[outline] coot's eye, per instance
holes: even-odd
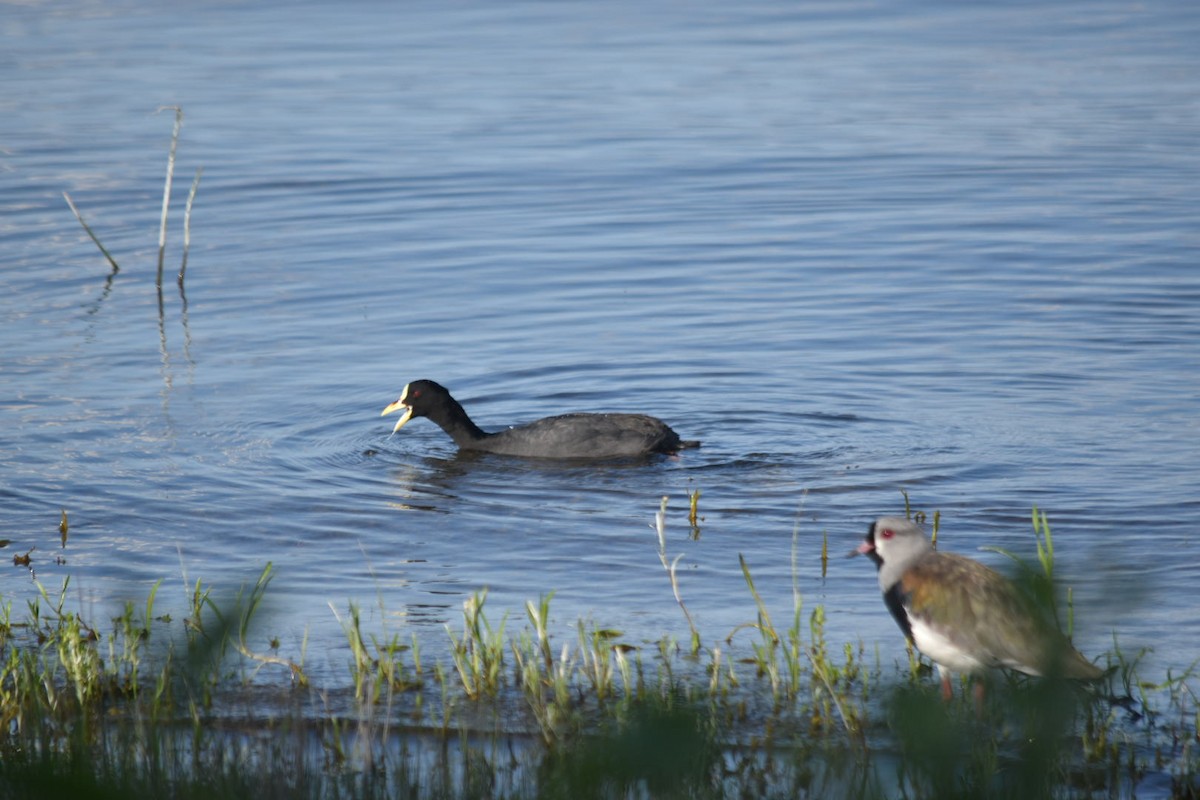
[[[884,539],[891,539],[894,535],[894,531],[890,529],[883,529],[880,534]]]

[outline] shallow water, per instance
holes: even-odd
[[[970,554],[987,545],[1032,553],[1031,505],[1050,514],[1061,577],[1074,588],[1076,642],[1086,653],[1154,646],[1159,670],[1200,658],[1198,502],[1200,435],[1200,155],[1200,11],[1184,4],[1085,3],[1056,8],[754,3],[723,9],[591,5],[202,5],[188,9],[113,2],[3,7],[0,111],[0,520],[10,553],[33,552],[5,578],[1,596],[20,610],[41,581],[98,617],[163,580],[159,606],[183,610],[194,580],[231,590],[273,563],[272,614],[261,630],[297,652],[307,629],[309,666],[333,684],[346,675],[335,613],[358,601],[374,626],[421,638],[436,653],[468,593],[488,586],[491,616],[523,624],[522,602],[547,592],[564,642],[580,616],[622,630],[632,643],[687,633],[649,527],[662,496],[669,496],[668,547],[680,560],[680,589],[709,646],[755,615],[737,561],[744,555],[766,600],[785,617],[796,585],[808,605],[826,605],[830,635],[901,657],[902,643],[865,561],[834,559],[820,578],[822,534],[837,555],[854,547],[873,517],[913,506],[942,514],[941,546]],[[395,436],[378,411],[421,376],[445,383],[485,429],[573,410],[645,411],[704,447],[643,463],[582,465],[459,456],[438,429],[416,420]],[[172,117],[161,105],[184,107],[161,308],[154,284],[158,222]],[[184,296],[176,288],[186,190],[201,165]],[[115,276],[64,205],[66,190],[123,267]],[[699,489],[701,522],[693,539],[686,495]],[[65,549],[56,528],[63,508],[71,521]]]

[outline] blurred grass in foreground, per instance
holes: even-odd
[[[1199,722],[1192,665],[1152,686],[1136,674],[1142,653],[1129,657],[1114,640],[1106,683],[1092,688],[1052,679],[991,675],[982,713],[963,691],[949,704],[940,699],[922,659],[888,667],[867,661],[863,644],[833,653],[825,639],[823,606],[805,612],[798,590],[780,628],[754,586],[752,566],[742,559],[748,621],[707,646],[688,615],[689,640],[683,647],[666,635],[651,649],[626,644],[619,630],[580,621],[571,632],[550,630],[551,593],[527,604],[528,625],[514,633],[486,617],[486,588],[466,598],[461,627],[449,626],[450,664],[422,660],[418,640],[364,633],[357,607],[338,615],[346,636],[347,686],[313,687],[305,671],[304,654],[286,658],[261,630],[269,620],[270,564],[252,584],[222,599],[197,580],[183,624],[155,612],[156,586],[141,603],[127,603],[106,630],[66,607],[67,583],[55,594],[44,589],[18,621],[7,603],[0,610],[0,798],[102,798],[663,797],[1073,797],[1200,797]],[[654,524],[673,602],[687,614],[682,587],[666,555],[665,503]],[[1035,515],[1040,574],[1051,581],[1054,554],[1045,518]],[[1036,587],[1053,599],[1053,584]]]

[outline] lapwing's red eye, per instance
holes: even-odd
[[[889,539],[894,536],[894,532],[890,529],[885,529],[881,531],[882,538]]]

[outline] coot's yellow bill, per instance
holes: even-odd
[[[392,433],[394,433],[401,429],[412,417],[412,408],[406,405],[403,395],[400,399],[387,406],[381,413],[382,417],[404,408],[404,413],[394,426]]]

